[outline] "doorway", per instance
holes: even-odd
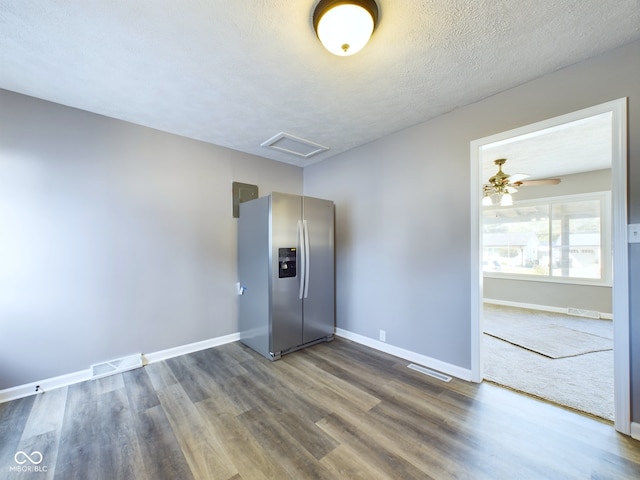
[[[482,349],[484,288],[482,238],[482,211],[481,207],[482,185],[487,179],[482,163],[483,150],[490,150],[491,146],[507,145],[515,139],[533,139],[543,131],[549,132],[569,123],[579,123],[593,117],[604,115],[610,117],[612,134],[610,146],[611,152],[611,235],[612,249],[615,253],[612,258],[614,275],[611,282],[613,286],[612,309],[615,320],[613,329],[614,345],[614,392],[615,428],[622,433],[630,434],[629,375],[629,352],[628,279],[626,210],[626,98],[614,101],[481,139],[471,142],[471,184],[472,253],[472,282],[479,287],[473,290],[472,307],[472,379],[479,382],[483,379]],[[510,172],[535,173],[536,158],[533,154],[529,164],[515,165],[516,169]],[[558,172],[564,174],[577,173],[576,165],[586,163],[582,161],[573,163],[574,172]],[[549,256],[554,246],[549,243]],[[522,197],[526,196],[523,187]],[[553,266],[552,258],[549,264]]]

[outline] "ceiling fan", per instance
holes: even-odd
[[[506,206],[512,205],[513,201],[511,195],[519,190],[515,187],[530,186],[553,185],[559,184],[562,180],[556,179],[524,180],[530,175],[522,174],[509,175],[502,171],[502,166],[508,160],[504,159],[495,159],[494,164],[498,166],[498,172],[488,179],[488,183],[483,185],[483,195],[482,206],[497,205]]]

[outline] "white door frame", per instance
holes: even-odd
[[[480,159],[480,148],[485,145],[517,136],[603,113],[611,112],[613,133],[612,144],[612,231],[613,277],[612,300],[614,323],[614,374],[615,430],[628,435],[631,433],[630,396],[629,307],[627,216],[627,97],[616,100],[522,127],[472,141],[470,154],[471,190],[471,346],[472,359],[471,372],[473,382],[481,382],[483,378],[482,357],[482,312],[483,290],[481,230],[482,163]]]

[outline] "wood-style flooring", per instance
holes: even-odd
[[[454,379],[449,384],[407,368],[407,361],[340,339],[287,355],[277,362],[268,361],[237,342],[152,364],[146,367],[0,404],[0,479],[9,479],[211,479],[461,479],[640,479],[640,442],[615,432],[612,425],[487,383],[474,384]]]

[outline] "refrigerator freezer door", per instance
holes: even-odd
[[[303,205],[303,215],[309,248],[307,257],[308,261],[305,267],[308,275],[308,282],[305,287],[306,294],[303,305],[303,336],[302,343],[308,343],[334,334],[335,328],[335,299],[334,264],[334,202],[304,196]]]
[[[270,352],[277,353],[299,346],[302,342],[302,301],[299,296],[301,277],[300,254],[297,254],[298,269],[295,276],[279,278],[279,248],[295,248],[296,252],[300,252],[298,222],[301,218],[302,212],[302,200],[300,196],[277,193],[271,193],[271,256],[272,262],[271,289],[271,317]]]
[[[267,197],[254,200],[240,204],[240,216],[238,226],[238,272],[243,294],[239,296],[239,327],[241,341],[256,351],[267,357],[269,356],[270,334],[269,330],[270,316],[269,282],[270,276],[269,249],[269,201]]]

